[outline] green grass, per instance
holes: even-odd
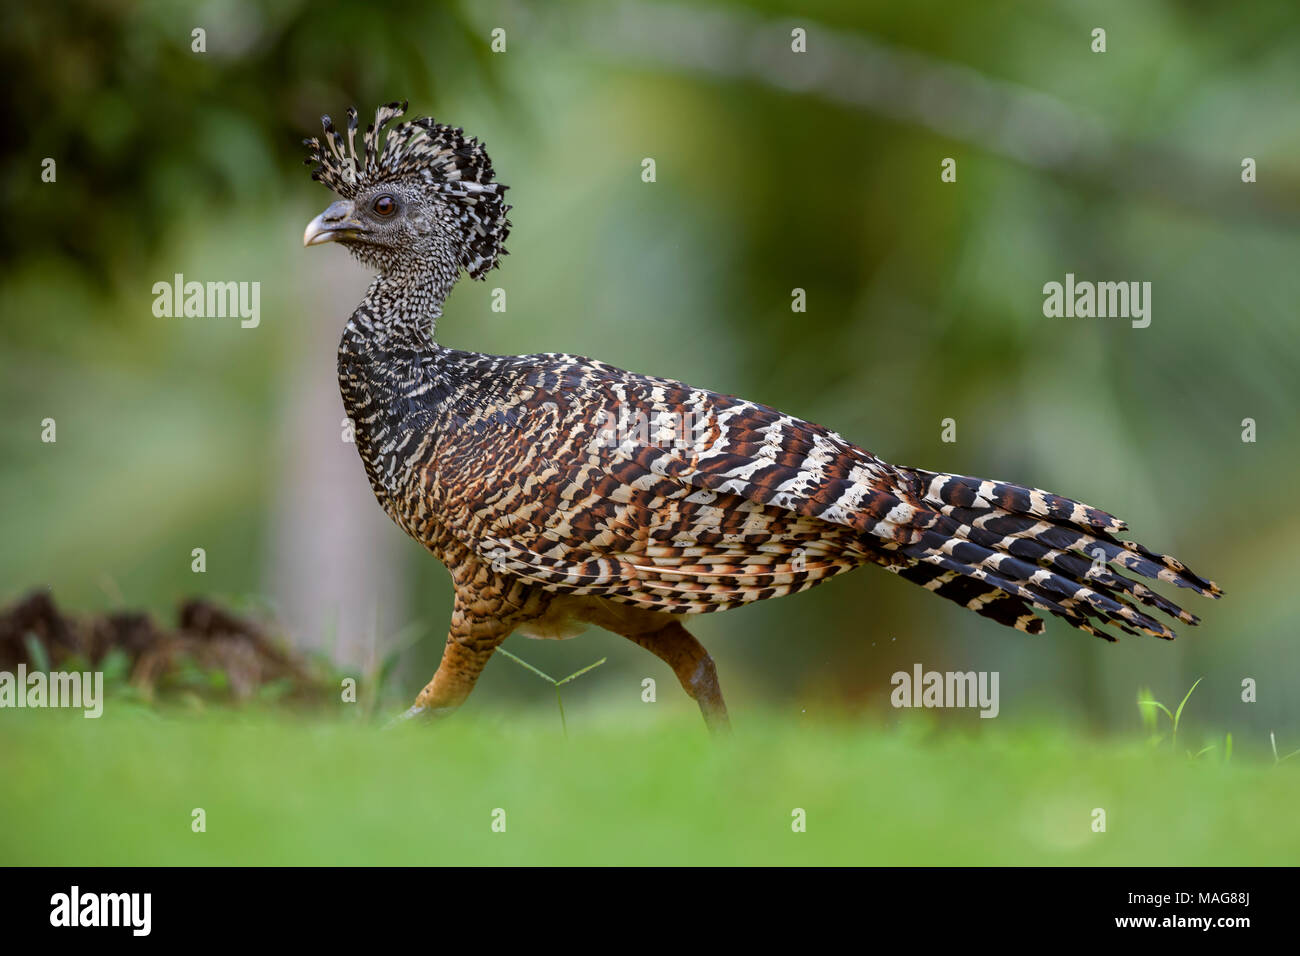
[[[745,715],[731,741],[712,743],[695,715],[682,713],[631,729],[585,716],[562,737],[554,711],[486,721],[463,714],[434,725],[404,726],[388,733],[358,722],[221,711],[195,715],[108,714],[96,721],[65,713],[8,711],[0,741],[0,864],[1292,864],[1300,857],[1299,764],[1191,759],[1135,741],[1096,741],[1059,729],[976,728],[967,734],[927,730],[923,722],[887,731],[845,721],[829,724]],[[793,808],[807,811],[807,832],[791,832]],[[1107,833],[1092,832],[1092,810],[1106,809]],[[206,811],[206,833],[191,832],[191,810]],[[505,833],[490,829],[495,808],[506,811]]]

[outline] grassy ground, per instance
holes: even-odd
[[[269,714],[109,715],[94,721],[65,713],[7,711],[0,740],[0,864],[1023,864],[1294,864],[1300,857],[1300,762],[1192,760],[1136,742],[1096,742],[1062,730],[984,729],[969,734],[870,729],[847,722],[823,724],[748,716],[732,740],[713,746],[693,714],[628,729],[586,720],[561,737],[553,712],[485,722],[461,715],[438,725],[379,730],[370,725]],[[1106,833],[1092,832],[1093,808],[1106,810]],[[206,812],[206,833],[191,832],[193,808]],[[807,832],[792,832],[794,808],[806,810]],[[491,830],[495,809],[505,810],[505,833]]]

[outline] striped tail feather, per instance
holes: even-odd
[[[1030,634],[1042,633],[1045,623],[1023,599],[1001,589],[957,571],[912,559],[907,563],[887,565],[887,569],[910,581],[999,623]]]
[[[1052,493],[1008,483],[921,470],[899,469],[914,481],[913,493],[937,518],[913,542],[898,547],[880,562],[902,577],[1007,626],[1031,633],[1041,633],[1044,622],[1033,610],[1058,616],[1074,627],[1110,641],[1117,639],[1102,627],[1173,640],[1175,632],[1141,608],[1150,608],[1193,626],[1199,619],[1141,582],[1118,572],[1113,566],[1217,599],[1223,592],[1216,584],[1194,573],[1178,560],[1116,537],[1127,525],[1104,511]]]

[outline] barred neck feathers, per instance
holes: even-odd
[[[379,347],[386,343],[409,345],[414,348],[429,348],[435,345],[436,327],[444,301],[456,281],[456,275],[445,269],[427,268],[404,274],[381,274],[374,279],[349,325],[365,332],[365,337]]]

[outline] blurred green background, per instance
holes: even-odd
[[[1097,732],[1136,728],[1135,688],[1149,684],[1166,703],[1203,676],[1189,719],[1236,732],[1238,750],[1266,751],[1269,731],[1293,742],[1300,661],[1294,559],[1300,281],[1300,9],[1292,3],[1012,3],[738,2],[306,4],[72,2],[11,8],[2,36],[9,132],[3,150],[0,424],[0,598],[46,584],[67,610],[141,606],[169,618],[178,599],[194,592],[272,608],[298,647],[328,650],[343,667],[363,668],[420,632],[401,659],[402,694],[414,694],[436,667],[451,603],[446,573],[381,514],[342,430],[333,358],[340,330],[370,278],[340,248],[302,249],[302,228],[332,197],[302,167],[300,140],[319,131],[319,115],[398,99],[484,139],[514,207],[510,254],[486,283],[461,283],[438,326],[444,344],[490,352],[570,351],[765,402],[829,426],[892,462],[1029,483],[1081,499],[1124,517],[1144,544],[1176,555],[1226,589],[1223,602],[1187,601],[1206,622],[1172,645],[1133,638],[1110,647],[1053,621],[1040,639],[1009,632],[880,571],[864,570],[799,596],[698,620],[697,631],[717,660],[732,709],[898,716],[887,707],[890,674],[912,668],[999,670],[1004,719],[1048,713]],[[506,646],[556,676],[608,655],[609,663],[571,688],[572,703],[638,721],[642,676],[659,678],[661,700],[682,706],[669,671],[642,651],[602,631],[560,645],[513,638]],[[1042,286],[1070,272],[1081,279],[1151,281],[1154,321],[1044,318]],[[261,322],[154,317],[152,286],[178,273],[190,280],[261,282]],[[508,703],[553,707],[549,691],[523,669],[494,660],[468,707],[483,714]],[[1245,677],[1259,681],[1259,703],[1240,702]],[[1241,183],[1242,157],[1258,162],[1258,183]],[[1090,52],[1092,28],[1107,29],[1107,53]],[[944,157],[957,159],[957,182],[939,181]],[[807,30],[807,53],[790,52],[793,28]],[[790,312],[793,288],[806,289],[807,313]],[[194,547],[207,550],[206,574],[190,571]],[[1258,422],[1258,442],[1240,440],[1244,417]],[[57,443],[40,441],[44,418],[57,420]],[[942,419],[957,420],[957,442],[941,442]],[[494,287],[507,290],[507,311],[491,311]],[[644,158],[656,160],[657,182],[641,181]],[[194,28],[206,30],[206,53],[191,51]],[[56,182],[41,181],[44,158],[57,161]],[[940,718],[981,729],[968,711]],[[490,49],[493,29],[505,30],[506,52]]]

